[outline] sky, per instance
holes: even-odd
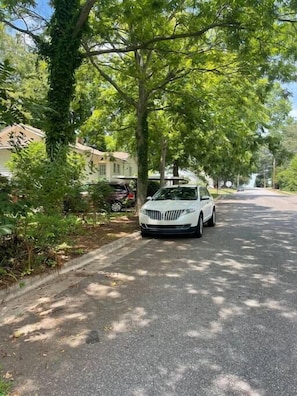
[[[297,82],[293,82],[293,83],[286,84],[284,85],[288,90],[291,94],[290,100],[292,105],[292,110],[290,114],[293,118],[297,119]]]
[[[52,10],[50,6],[49,5],[49,0],[37,0],[36,2],[37,6],[35,8],[36,12],[46,18],[50,18],[49,17],[51,14]]]

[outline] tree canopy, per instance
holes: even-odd
[[[30,36],[36,45],[37,52],[48,61],[49,69],[49,85],[45,128],[48,155],[53,161],[59,145],[65,146],[74,141],[77,132],[81,131],[89,142],[103,148],[108,140],[102,137],[111,135],[116,131],[117,140],[136,154],[138,161],[138,205],[145,200],[149,168],[158,166],[161,172],[170,161],[177,168],[197,163],[204,171],[218,175],[240,173],[248,173],[262,133],[272,127],[288,113],[280,86],[275,85],[275,81],[290,81],[295,70],[296,49],[294,27],[296,13],[295,2],[264,0],[238,1],[158,1],[136,0],[100,2],[93,0],[55,0],[51,2],[53,13],[49,22],[36,15],[35,1],[2,1],[0,18],[7,26]],[[30,23],[16,24],[14,20],[26,15],[31,17]],[[271,112],[272,94],[275,102]],[[88,77],[83,70],[88,70]]]

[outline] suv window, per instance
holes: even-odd
[[[208,191],[205,187],[200,187],[200,197],[204,197],[208,196],[209,197],[210,195]]]
[[[119,184],[110,184],[110,185],[114,190],[115,191],[120,191],[118,192],[127,191],[128,189],[125,185]]]

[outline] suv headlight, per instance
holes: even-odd
[[[184,209],[182,213],[182,215],[186,215],[192,213],[194,213],[196,211],[195,208],[187,208],[189,209]]]

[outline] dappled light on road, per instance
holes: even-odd
[[[140,245],[123,260],[119,258],[110,268],[91,270],[65,290],[51,297],[41,296],[24,311],[17,307],[15,312],[8,312],[1,324],[2,352],[5,365],[20,367],[21,358],[30,354],[34,359],[25,376],[18,378],[18,385],[22,395],[34,394],[36,389],[44,396],[59,396],[58,378],[62,377],[66,388],[76,385],[78,390],[68,394],[79,396],[79,384],[89,383],[84,395],[163,396],[196,395],[192,389],[199,389],[198,396],[296,396],[296,341],[297,311],[296,265],[297,259],[297,215],[276,207],[277,197],[272,196],[272,207],[266,206],[261,196],[253,195],[248,199],[245,192],[239,196],[218,203],[218,224],[216,228],[205,227],[203,238],[163,238],[136,242]],[[43,375],[44,381],[36,385]],[[14,337],[14,330],[21,332]]]
[[[214,387],[219,389],[226,394],[235,394],[245,396],[264,396],[266,392],[265,393],[263,389],[261,390],[252,389],[252,387],[239,377],[234,375],[220,375],[213,381]]]
[[[108,286],[95,283],[91,283],[85,290],[85,293],[88,295],[98,299],[107,297],[112,298],[116,298],[120,297],[120,295],[119,291],[114,289],[112,286]]]
[[[154,318],[149,318],[147,313],[143,307],[137,307],[130,310],[126,313],[120,316],[120,318],[116,321],[112,322],[109,328],[108,339],[113,339],[121,333],[138,330],[136,328],[142,328],[147,326],[151,323]]]

